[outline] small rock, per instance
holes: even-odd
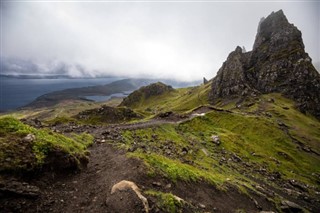
[[[170,183],[166,185],[165,188],[166,189],[170,189],[172,187]]]
[[[24,143],[25,142],[29,142],[29,143],[34,141],[36,139],[35,135],[34,135],[30,133],[31,134],[29,134],[22,139]]]
[[[215,143],[216,145],[220,145],[221,143],[220,139],[218,135],[213,135],[211,136],[213,143]]]
[[[266,112],[265,115],[270,118],[272,117],[272,114],[268,112]]]
[[[295,203],[287,200],[283,201],[281,201],[281,207],[280,207],[282,211],[287,212],[302,212],[302,207]]]
[[[203,204],[199,203],[199,207],[203,209],[205,209],[207,207]]]
[[[153,187],[154,186],[161,187],[163,185],[159,182],[152,182]]]
[[[233,154],[232,159],[234,162],[241,162],[242,160],[240,157],[235,154]]]
[[[268,102],[273,103],[276,101],[272,98],[270,98],[269,97]]]

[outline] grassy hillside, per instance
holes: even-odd
[[[224,190],[230,184],[246,193],[251,190],[261,193],[279,205],[283,195],[276,193],[270,197],[267,190],[260,187],[262,185],[284,192],[297,199],[303,195],[308,197],[315,202],[317,193],[320,189],[320,122],[313,117],[302,113],[295,108],[295,103],[279,94],[268,94],[248,99],[240,104],[232,100],[223,104],[219,103],[218,107],[229,111],[218,111],[214,110],[201,116],[176,124],[165,124],[155,127],[133,130],[122,131],[123,140],[120,146],[125,148],[131,152],[130,156],[134,156],[144,160],[150,171],[151,176],[159,174],[174,181],[206,181]],[[179,89],[145,100],[135,107],[136,110],[153,114],[166,111],[173,111],[181,113],[189,112],[196,107],[207,104],[207,92],[210,88],[207,84],[199,87]],[[213,137],[219,137],[219,144],[213,142]]]
[[[22,123],[17,119],[10,117],[0,118],[0,166],[1,164],[0,172],[20,172],[33,171],[41,168],[46,165],[55,167],[55,166],[63,168],[79,168],[81,164],[87,162],[87,147],[92,144],[93,140],[92,136],[84,133],[79,135],[73,134],[68,137],[51,131],[46,129],[36,129]],[[53,165],[60,163],[62,165]]]
[[[150,179],[161,177],[174,184],[183,182],[195,184],[205,183],[220,191],[228,193],[233,190],[252,200],[254,196],[258,195],[275,204],[278,211],[282,211],[284,201],[288,199],[297,203],[305,210],[312,211],[320,208],[318,196],[320,189],[320,122],[310,115],[302,113],[296,109],[295,103],[279,94],[269,94],[248,98],[241,103],[237,100],[224,100],[214,106],[206,107],[205,113],[199,113],[196,109],[201,106],[210,106],[207,99],[210,88],[210,83],[196,87],[166,90],[159,94],[147,96],[139,91],[140,97],[131,102],[130,108],[114,107],[120,101],[108,102],[112,107],[102,106],[98,103],[89,106],[76,104],[66,105],[61,110],[60,116],[50,116],[50,111],[35,113],[31,117],[45,116],[47,123],[62,121],[62,129],[68,127],[68,122],[76,122],[81,131],[86,130],[82,125],[91,120],[98,121],[105,126],[95,126],[94,134],[101,141],[108,142],[128,152],[128,156],[141,159],[148,168],[147,172]],[[92,139],[89,135],[79,135],[63,136],[45,129],[33,129],[12,118],[1,118],[2,124],[0,158],[8,170],[15,168],[28,169],[30,164],[25,164],[25,157],[16,157],[26,149],[29,150],[33,169],[46,164],[46,158],[52,150],[62,150],[79,161],[86,155],[86,148]],[[173,195],[166,190],[154,188],[146,192],[164,212],[176,212],[186,207],[176,202]],[[37,139],[25,148],[20,148],[23,138],[30,133],[34,134]],[[172,121],[160,117],[158,113],[170,111],[176,114],[185,114],[181,117],[177,116]],[[6,161],[11,153],[16,153],[15,161]],[[107,125],[112,123],[120,123],[114,128]],[[53,108],[55,113],[60,108]],[[19,117],[23,117],[21,111]]]
[[[210,84],[209,84],[188,88],[183,88],[167,91],[160,95],[151,96],[148,98],[137,99],[139,100],[131,105],[132,108],[140,112],[148,115],[168,111],[173,111],[182,113],[190,110],[199,106],[208,104],[208,95],[210,88]]]

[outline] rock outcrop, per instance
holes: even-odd
[[[80,120],[95,123],[99,123],[99,122],[112,124],[110,123],[119,123],[139,118],[143,118],[141,116],[129,108],[123,107],[112,107],[104,105],[103,106],[99,108],[86,110],[81,112],[74,117]]]
[[[210,95],[210,100],[214,103],[222,99],[239,98],[240,100],[253,95],[276,92],[282,93],[285,96],[293,100],[297,103],[297,107],[303,112],[308,112],[320,118],[320,75],[312,64],[312,60],[305,51],[301,33],[294,25],[289,23],[282,10],[277,12],[273,12],[266,18],[262,18],[259,23],[258,30],[252,51],[246,52],[239,47],[234,51],[230,53],[227,59],[219,70],[216,77],[212,80],[212,89]]]
[[[158,96],[163,94],[174,90],[171,86],[164,84],[160,82],[156,82],[158,83],[154,83],[147,86],[144,86],[135,91],[125,98],[124,99],[120,105],[120,106],[124,106],[131,107],[137,105],[143,100],[147,99],[153,96]]]

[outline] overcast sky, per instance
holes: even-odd
[[[294,23],[302,32],[303,39],[308,52],[319,71],[320,51],[319,39],[320,35],[320,2],[284,2],[280,3],[270,2],[212,2],[208,1],[196,2],[159,1],[155,2],[125,2],[107,1],[102,2],[60,1],[1,1],[1,58],[15,58],[32,61],[40,68],[41,72],[50,72],[60,64],[68,64],[67,71],[70,75],[76,76],[85,75],[97,76],[104,74],[124,75],[124,76],[173,78],[185,80],[198,80],[203,77],[212,78],[226,59],[229,53],[238,46],[245,46],[248,52],[252,48],[260,18],[268,16],[272,11],[283,10],[290,23]]]

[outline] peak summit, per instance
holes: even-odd
[[[272,12],[267,18],[262,17],[259,23],[256,38],[254,43],[253,50],[254,50],[265,43],[265,42],[269,42],[270,39],[277,39],[286,37],[287,35],[291,35],[296,34],[295,39],[298,38],[302,39],[301,38],[301,33],[294,25],[289,23],[287,19],[282,10],[280,10],[276,12]]]
[[[210,98],[213,103],[220,99],[231,98],[238,98],[243,101],[247,96],[266,93],[278,92],[296,101],[298,108],[303,112],[309,112],[320,118],[320,75],[311,63],[311,59],[305,51],[301,32],[293,24],[289,23],[282,10],[272,13],[266,18],[261,19],[259,25],[252,52],[243,52],[239,46],[236,50],[230,53],[227,59],[219,70],[216,77],[212,80],[212,89],[210,94]]]

